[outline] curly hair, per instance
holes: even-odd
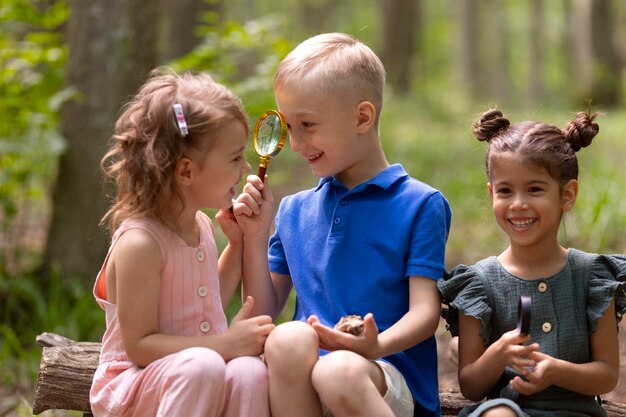
[[[188,72],[177,74],[170,70],[159,68],[151,72],[148,79],[129,103],[125,105],[115,127],[115,132],[110,139],[109,149],[102,159],[100,164],[106,179],[115,183],[116,194],[112,205],[101,221],[113,233],[125,219],[139,215],[145,215],[166,223],[165,209],[174,197],[185,204],[173,178],[176,163],[181,157],[206,154],[215,142],[216,133],[233,121],[240,121],[248,132],[247,117],[240,100],[228,89],[215,81],[206,73],[195,74]],[[182,135],[173,108],[174,103],[181,104],[188,128],[188,135]]]
[[[492,108],[482,114],[480,120],[473,125],[473,132],[478,140],[488,142],[488,149],[486,159],[486,166],[487,176],[490,181],[490,163],[493,155],[503,152],[512,152],[524,160],[544,169],[562,185],[573,179],[578,179],[579,170],[576,152],[590,145],[593,139],[599,131],[599,126],[594,121],[598,114],[592,114],[585,112],[579,112],[573,120],[562,130],[555,126],[549,124],[532,121],[526,121],[511,125],[508,119],[504,117],[500,110]]]

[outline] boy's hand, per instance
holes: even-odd
[[[380,357],[378,339],[379,332],[376,324],[374,320],[373,314],[369,313],[364,317],[363,329],[362,333],[357,336],[337,330],[335,330],[322,324],[317,317],[313,315],[308,318],[307,323],[315,329],[319,338],[321,348],[329,351],[342,350],[349,350],[359,354],[369,359],[376,359]]]
[[[242,192],[237,198],[233,206],[233,212],[245,236],[253,236],[261,233],[268,234],[274,215],[274,200],[266,178],[265,184],[257,175],[249,175]]]

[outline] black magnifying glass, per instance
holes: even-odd
[[[255,150],[260,157],[260,162],[257,175],[264,181],[266,172],[270,159],[278,154],[282,148],[287,137],[287,124],[282,114],[275,110],[269,110],[259,117],[253,132],[253,142]]]
[[[527,335],[530,329],[531,315],[531,308],[532,304],[531,297],[527,295],[520,295],[518,303],[518,322],[517,329],[520,335]]]

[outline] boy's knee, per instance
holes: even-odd
[[[294,321],[281,324],[274,329],[270,334],[266,342],[264,351],[266,360],[270,363],[274,360],[284,360],[290,357],[299,357],[313,355],[317,355],[319,343],[318,336],[312,327],[303,322]]]
[[[312,372],[312,381],[316,389],[324,389],[324,387],[334,391],[341,390],[348,387],[352,389],[368,378],[368,370],[364,363],[364,358],[354,352],[346,351],[334,351],[320,358],[315,365]]]

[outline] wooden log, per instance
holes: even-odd
[[[89,392],[94,374],[98,365],[101,343],[85,342],[78,342],[53,333],[43,333],[37,337],[37,343],[43,346],[43,350],[33,404],[33,414],[37,415],[47,410],[54,409],[76,410],[85,412],[84,417],[91,416],[91,410],[89,402]],[[463,397],[458,390],[448,390],[440,392],[441,408],[441,417],[456,417],[462,408],[472,403]],[[609,417],[626,417],[626,404],[603,401],[603,406]]]
[[[33,414],[39,414],[46,410],[55,409],[77,410],[91,413],[89,401],[89,393],[94,373],[98,365],[101,344],[90,342],[77,342],[55,334],[45,333],[37,337],[37,343],[43,346],[43,350],[33,403]]]

